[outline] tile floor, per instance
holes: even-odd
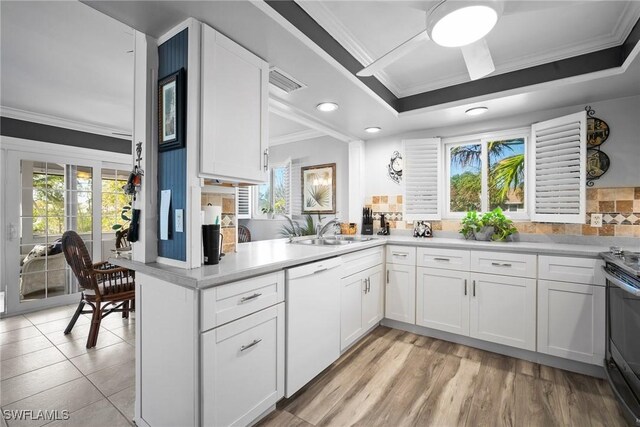
[[[85,348],[90,322],[90,315],[81,315],[69,336],[63,333],[77,306],[77,304],[44,310],[28,314],[0,319],[0,401],[2,426],[40,426],[48,423],[52,426],[132,426],[135,393],[134,386],[135,379],[134,364],[135,312],[128,320],[122,318],[120,313],[115,313],[103,319],[96,347],[89,350]],[[70,419],[51,422],[45,419],[31,420],[4,419],[11,410],[68,410]]]

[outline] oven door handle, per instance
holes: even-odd
[[[619,279],[610,273],[606,266],[602,266],[605,278],[610,282],[614,284],[625,291],[637,297],[640,297],[640,289],[628,284],[623,282]]]

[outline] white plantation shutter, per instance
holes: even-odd
[[[290,160],[283,166],[284,170],[284,186],[288,190],[285,197],[286,201],[286,211],[287,215],[291,215],[292,211],[292,199],[291,195],[292,191],[291,181],[292,164]]]
[[[441,138],[429,138],[427,139],[407,140],[403,141],[404,149],[404,169],[403,174],[405,190],[404,199],[404,219],[408,221],[419,220],[441,220],[442,172]]]
[[[251,202],[252,198],[251,191],[251,187],[247,186],[240,186],[236,188],[236,211],[238,219],[251,219]]]
[[[578,113],[543,122],[537,123],[532,126],[532,141],[530,145],[529,166],[532,199],[531,220],[542,222],[585,223],[586,173],[586,111]]]

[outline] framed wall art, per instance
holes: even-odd
[[[301,167],[302,199],[302,214],[315,213],[336,214],[336,163],[313,166]]]
[[[174,149],[185,147],[184,126],[184,120],[185,116],[184,101],[185,94],[184,85],[184,68],[160,80],[158,86],[158,143],[159,151],[166,151]]]

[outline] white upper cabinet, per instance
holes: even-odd
[[[266,62],[215,30],[202,24],[201,129],[200,171],[202,176],[230,182],[260,183],[267,181],[268,161],[268,80],[269,68]]]

